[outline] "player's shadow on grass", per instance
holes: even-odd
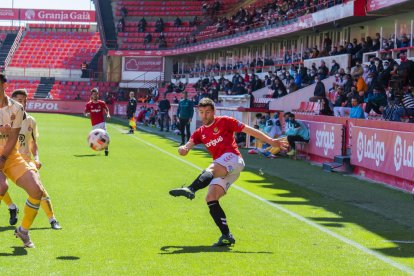
[[[10,247],[13,248],[13,252],[11,253],[0,253],[0,257],[4,257],[19,256],[24,256],[28,254],[26,249],[23,247],[19,247],[13,246],[15,247]]]
[[[79,260],[80,258],[76,256],[60,256],[55,258],[58,260],[73,261]]]
[[[54,230],[50,228],[52,227],[37,227],[35,228],[30,228],[30,231],[37,230]],[[55,229],[54,231],[56,231]]]
[[[99,154],[85,154],[79,155],[75,154],[74,157],[92,157],[99,156]]]
[[[13,226],[3,226],[5,227],[0,227],[0,232],[3,232],[11,230],[15,230],[15,227]]]
[[[273,252],[260,251],[256,252],[250,251],[243,251],[235,250],[234,251],[232,247],[222,247],[202,246],[164,246],[159,250],[163,251],[159,255],[174,254],[191,254],[193,253],[220,252],[236,253],[241,254],[273,254]]]

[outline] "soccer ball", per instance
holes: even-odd
[[[94,129],[89,133],[88,138],[87,140],[90,147],[92,149],[96,151],[101,151],[107,148],[109,144],[110,140],[109,136],[105,130],[101,129]]]

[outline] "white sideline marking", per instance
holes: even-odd
[[[246,194],[283,212],[288,215],[313,227],[341,241],[362,251],[363,252],[373,256],[382,261],[400,270],[414,275],[414,270],[406,266],[392,260],[387,257],[356,242],[340,235],[314,222],[291,211],[287,209],[276,203],[271,202],[245,189],[234,184],[232,184],[232,187]],[[202,170],[202,168],[167,151],[142,139],[134,135],[129,136],[159,151],[168,155],[173,158],[190,166],[198,170]],[[113,128],[120,132],[124,131],[116,126],[110,125]]]

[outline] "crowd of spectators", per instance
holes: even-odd
[[[282,4],[278,0],[266,1],[266,2],[255,6],[241,7],[236,13],[229,17],[217,17],[211,26],[215,26],[216,32],[225,35],[231,35],[240,32],[248,31],[255,28],[262,27],[272,27],[278,24],[298,17],[307,14],[311,13],[334,6],[343,2],[342,0],[328,0],[324,1],[316,0],[293,0],[283,1]],[[205,9],[206,3],[203,7],[203,11],[208,9]],[[214,6],[211,10],[215,11]]]
[[[362,64],[356,60],[356,65],[352,70],[340,68],[335,75],[335,80],[328,91],[320,80],[320,76],[315,76],[315,80],[319,83],[315,86],[314,95],[309,101],[318,101],[322,104],[320,114],[325,115],[331,115],[343,117],[348,116],[352,118],[368,119],[374,116],[391,121],[402,121],[402,118],[406,118],[409,122],[414,122],[414,100],[413,96],[414,78],[414,62],[407,59],[406,53],[400,52],[400,65],[389,55],[383,60],[376,57],[371,58],[369,64]]]

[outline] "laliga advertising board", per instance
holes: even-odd
[[[412,181],[414,178],[414,133],[406,132],[400,132],[378,129],[359,127],[353,127],[352,132],[352,146],[351,163],[354,165],[391,175]]]

